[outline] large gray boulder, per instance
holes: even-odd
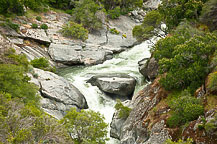
[[[82,64],[88,65],[97,64],[103,63],[105,60],[112,58],[112,52],[107,50],[99,49],[96,47],[83,47],[79,45],[72,45],[56,44],[52,43],[49,48],[49,53],[51,57],[54,61],[62,63],[67,65]]]
[[[114,114],[113,115],[112,121],[110,125],[110,135],[112,138],[119,139],[120,141],[121,130],[124,123],[126,121],[127,117],[125,118],[119,117],[120,110],[116,110]],[[124,106],[130,107],[129,106],[130,102],[131,101],[127,100],[122,103]]]
[[[101,74],[103,75],[99,75],[91,77],[87,82],[94,86],[96,86],[101,90],[106,93],[131,98],[132,95],[134,91],[136,84],[136,80],[128,75],[124,74]]]
[[[77,108],[79,110],[88,108],[88,106],[85,98],[76,87],[73,86],[70,82],[59,76],[53,73],[46,71],[45,71],[38,69],[34,69],[34,72],[36,76],[37,74],[37,79],[32,77],[31,81],[40,87],[40,93],[42,97],[41,100],[41,105],[44,111],[53,116],[59,119],[63,117],[66,111],[73,107]]]
[[[142,75],[147,79],[153,81],[156,77],[158,74],[158,64],[154,57],[150,58],[146,58],[138,62],[139,66],[139,70]]]

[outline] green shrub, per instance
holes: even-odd
[[[65,10],[72,8],[70,6],[73,1],[71,0],[48,0],[48,2],[50,5],[52,7]]]
[[[189,138],[188,137],[187,141],[184,141],[180,139],[176,142],[174,142],[170,139],[169,139],[163,144],[193,144],[193,140]]]
[[[185,123],[196,119],[201,115],[203,115],[204,111],[204,109],[199,99],[197,99],[193,97],[191,97],[190,93],[187,91],[183,91],[177,98],[173,98],[169,103],[169,105],[172,111],[172,114],[167,121],[167,125],[170,127],[175,127],[179,125],[185,124]]]
[[[81,24],[79,24],[72,22],[70,22],[65,25],[63,27],[61,31],[62,32],[64,36],[70,37],[76,39],[82,39],[80,40],[85,41],[88,37],[88,30],[84,28]]]
[[[211,73],[209,76],[208,89],[212,91],[217,91],[217,72],[213,72],[215,73]]]
[[[33,29],[37,29],[38,28],[38,24],[33,23],[31,26]]]
[[[2,23],[2,26],[10,28],[18,32],[20,28],[20,25],[12,22],[12,21],[8,19],[7,18],[5,23]]]
[[[36,68],[40,68],[40,69],[49,67],[49,64],[48,60],[42,57],[40,58],[35,59],[30,62],[31,65]]]
[[[119,118],[126,119],[129,115],[131,111],[131,108],[129,108],[123,105],[120,100],[117,100],[117,102],[115,106],[115,109],[118,110],[118,114]]]
[[[39,16],[37,16],[36,19],[37,21],[41,21],[42,18]]]
[[[190,88],[192,93],[203,83],[206,76],[209,72],[210,68],[209,67],[209,62],[213,54],[217,48],[217,41],[216,43],[217,38],[214,33],[202,33],[194,28],[181,27],[177,27],[177,31],[172,35],[160,40],[155,44],[154,49],[154,57],[158,60],[159,68],[159,73],[162,74],[167,73],[160,80],[160,84],[167,90],[181,89]]]
[[[121,14],[121,10],[120,7],[117,7],[111,10],[108,10],[108,13],[107,11],[109,18],[113,19],[117,19]]]
[[[201,16],[200,17],[200,21],[208,26],[209,26],[209,28],[211,31],[216,30],[217,30],[217,22],[213,20],[217,19],[217,14],[216,16],[217,10],[217,1],[215,0],[210,0],[208,1],[207,1],[203,7]]]
[[[47,30],[48,28],[47,24],[43,24],[39,27],[42,29]]]
[[[83,27],[84,27],[90,31],[95,30],[97,30],[101,28],[102,27],[102,23],[100,19],[98,18],[97,18],[96,14],[99,10],[100,8],[101,7],[92,0],[80,0],[75,2],[75,8],[73,9],[72,16],[73,21],[75,21],[75,22],[83,25]]]
[[[205,129],[208,134],[211,135],[215,133],[217,128],[217,115],[216,113],[213,117],[213,119],[212,119],[208,122],[205,124]]]
[[[139,41],[142,41],[147,40],[154,36],[162,36],[159,34],[159,30],[164,30],[161,27],[162,22],[162,18],[161,14],[158,11],[154,10],[156,11],[152,11],[148,13],[147,14],[144,18],[144,20],[142,24],[140,25],[138,25],[133,28],[133,32],[132,32],[134,37]]]
[[[107,126],[108,126],[104,121],[104,119],[99,112],[95,112],[91,110],[85,111],[86,110],[81,110],[81,112],[77,112],[75,108],[72,108],[71,110],[67,112],[67,113],[61,121],[61,123],[65,126],[69,133],[74,135],[73,139],[75,143],[82,144],[105,144],[108,139],[107,136]]]
[[[110,33],[118,35],[121,33],[115,28],[112,28],[111,30],[110,28]]]

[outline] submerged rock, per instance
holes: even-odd
[[[91,83],[91,85],[96,86],[101,90],[106,93],[111,94],[113,94],[126,97],[131,98],[132,95],[134,91],[136,84],[136,80],[132,77],[128,75],[124,74],[104,74],[100,75],[94,76],[87,81],[89,83]]]
[[[32,77],[32,82],[40,86],[40,93],[42,97],[41,101],[41,105],[44,111],[53,116],[59,119],[63,117],[66,111],[73,107],[77,108],[78,110],[80,109],[84,109],[88,108],[88,106],[85,98],[76,87],[73,86],[70,82],[59,76],[50,72],[41,70],[39,69],[34,69],[35,73],[38,77],[37,79],[33,78]]]

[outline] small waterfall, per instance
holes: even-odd
[[[137,92],[140,88],[143,82],[143,78],[138,69],[138,61],[142,60],[144,58],[149,58],[150,56],[149,47],[151,44],[147,41],[145,42],[140,44],[134,47],[127,51],[125,51],[115,56],[113,59],[106,61],[102,64],[97,65],[88,67],[81,66],[69,68],[67,68],[60,70],[59,75],[60,75],[69,80],[72,81],[73,85],[78,88],[85,97],[87,101],[89,108],[92,110],[100,112],[105,118],[105,121],[110,124],[111,123],[113,114],[115,110],[114,107],[116,103],[116,101],[106,95],[95,86],[92,86],[85,82],[93,75],[99,73],[99,74],[104,73],[125,73],[133,77],[137,80],[137,86],[135,92]],[[117,140],[112,139],[108,142],[108,144],[112,144],[119,143],[115,141]]]

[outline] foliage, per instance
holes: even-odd
[[[134,37],[139,41],[143,41],[149,39],[154,36],[157,36],[162,37],[160,33],[158,32],[163,31],[165,30],[161,28],[162,21],[162,17],[160,13],[157,11],[156,10],[149,12],[144,18],[144,20],[142,24],[140,25],[138,25],[133,28],[133,32],[132,32]]]
[[[184,89],[189,87],[192,92],[202,84],[206,76],[209,72],[209,62],[214,52],[217,48],[217,44],[216,42],[217,38],[214,33],[210,33],[204,34],[199,31],[196,31],[192,28],[186,29],[186,27],[179,27],[173,36],[166,37],[165,39],[162,39],[157,42],[154,48],[154,57],[158,60],[159,68],[159,72],[162,74],[167,73],[160,80],[161,85],[168,90],[177,89]]]
[[[81,112],[77,112],[76,109],[70,109],[72,110],[68,112],[61,121],[62,124],[67,128],[68,132],[75,136],[73,139],[74,139],[75,143],[82,144],[97,143],[101,144],[105,144],[105,143],[108,139],[106,138],[107,134],[107,127],[108,125],[104,122],[104,118],[100,115],[100,113],[92,111],[87,111],[81,110]]]
[[[126,8],[131,9],[138,7],[141,7],[143,3],[143,0],[96,0],[94,1],[98,1],[102,3],[106,9],[107,10],[111,10],[117,8],[115,7],[120,7],[122,9]]]
[[[72,8],[70,6],[71,0],[48,0],[48,1],[50,5],[51,6],[55,8],[67,10],[66,9]]]
[[[193,142],[193,140],[189,138],[188,137],[187,141],[184,141],[180,139],[176,142],[174,142],[170,139],[169,139],[163,144],[192,144]]]
[[[216,124],[217,120],[217,114],[215,114],[211,120],[205,124],[205,129],[207,133],[211,135],[216,132],[217,126],[217,122]]]
[[[99,10],[100,8],[101,7],[92,0],[80,0],[75,2],[75,8],[73,9],[72,16],[73,21],[75,21],[77,23],[81,24],[87,29],[90,31],[100,29],[102,27],[102,23],[100,19],[98,18],[97,18],[96,14]]]
[[[37,29],[38,28],[38,24],[33,23],[31,26],[33,29]]]
[[[0,24],[5,27],[10,28],[18,32],[20,28],[20,25],[12,22],[10,19],[5,19],[7,20],[3,23]]]
[[[43,24],[39,27],[42,29],[47,30],[48,28],[47,24]]]
[[[192,97],[188,91],[183,91],[177,98],[173,98],[169,103],[169,105],[172,111],[172,113],[171,117],[169,117],[167,121],[167,125],[170,127],[175,127],[179,125],[185,124],[185,123],[196,119],[201,115],[204,113],[204,109],[202,105],[201,104],[200,100],[193,97]]]
[[[39,11],[42,5],[46,3],[47,0],[36,0],[38,1],[34,0],[1,0],[0,3],[1,7],[0,8],[0,14],[9,14],[14,13],[18,15],[23,15],[25,11],[24,8],[24,6],[36,11]]]
[[[121,15],[121,11],[120,7],[117,7],[111,10],[107,10],[109,11],[106,13],[108,13],[108,17],[112,19],[116,19]]]
[[[209,77],[208,85],[208,89],[213,92],[213,91],[217,91],[217,71],[215,72],[210,74]]]
[[[53,69],[49,64],[49,62],[46,58],[42,57],[40,58],[38,58],[31,61],[30,63],[33,67],[48,71],[55,72],[56,71],[54,67]]]
[[[208,25],[209,29],[213,31],[213,30],[217,30],[217,23],[216,21],[217,17],[216,12],[217,14],[217,1],[215,0],[210,0],[208,1],[207,1],[203,7],[201,16],[200,17],[201,22],[207,25]]]
[[[72,143],[69,136],[63,126],[62,126],[54,119],[44,114],[41,110],[36,107],[32,105],[25,105],[18,100],[20,99],[15,99],[11,100],[10,95],[11,94],[0,92],[0,122],[1,120],[0,127],[0,143],[9,143],[13,144],[22,143]]]
[[[23,102],[28,103],[30,102],[37,103],[38,99],[36,95],[37,90],[36,86],[27,82],[31,79],[30,78],[24,75],[24,68],[21,66],[19,66],[11,64],[0,64],[0,91],[6,92],[11,94],[12,98],[20,98]]]
[[[110,33],[118,35],[119,34],[121,33],[115,28],[111,28],[110,31]]]
[[[131,108],[127,108],[129,107],[123,105],[120,100],[117,100],[117,102],[115,106],[115,109],[119,111],[118,114],[119,118],[121,118],[126,119],[129,115],[131,111]]]
[[[37,21],[41,21],[42,18],[39,16],[37,16],[36,19]]]
[[[80,39],[84,41],[88,38],[88,30],[83,27],[82,28],[82,24],[78,24],[71,21],[72,22],[70,22],[63,26],[62,30],[60,31],[62,32],[64,36],[71,37],[75,39]]]
[[[163,19],[167,26],[169,30],[171,30],[179,24],[185,18],[189,20],[194,19],[198,19],[198,18],[201,13],[201,12],[204,2],[208,1],[206,0],[169,0],[163,0],[161,5],[160,5],[158,9],[160,14],[161,14]]]

